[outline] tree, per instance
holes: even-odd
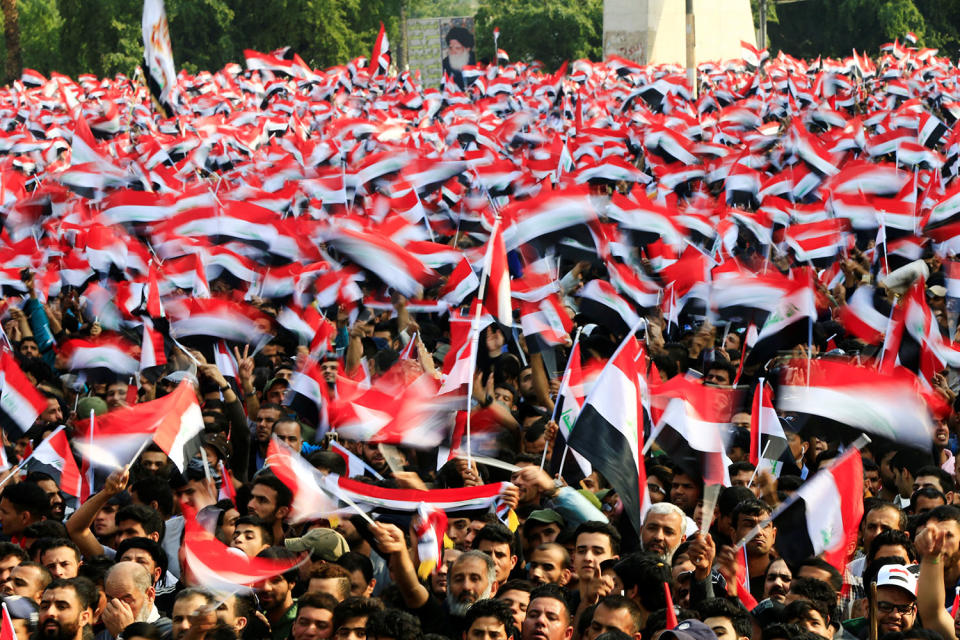
[[[914,31],[923,43],[926,21],[912,0],[809,0],[778,6],[779,22],[769,26],[772,49],[780,49],[794,56],[812,58],[819,56],[844,57],[851,55],[852,49],[873,54],[877,52],[881,45],[903,36],[908,31]]]
[[[501,29],[500,45],[515,59],[528,61],[541,60],[548,70],[555,70],[564,62],[581,58],[602,59],[603,0],[489,0],[478,11],[476,17],[477,59],[495,60],[492,33],[494,26]]]
[[[5,77],[7,82],[18,77],[22,67],[21,56],[20,31],[17,0],[0,0],[4,21],[4,34],[6,45],[6,60]]]

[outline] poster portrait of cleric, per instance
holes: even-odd
[[[446,54],[443,59],[442,64],[443,72],[451,77],[461,89],[464,89],[464,81],[462,71],[465,66],[475,64],[475,55],[473,50],[475,41],[474,36],[468,29],[462,26],[454,26],[448,30],[444,39],[446,47]]]

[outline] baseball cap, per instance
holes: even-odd
[[[557,524],[562,530],[565,526],[565,522],[562,516],[556,511],[552,509],[539,509],[531,512],[524,524],[524,530],[536,524]]]
[[[350,551],[349,545],[344,537],[334,530],[327,528],[314,528],[298,538],[289,538],[284,541],[285,547],[289,550],[296,552],[308,551],[312,554],[318,554],[322,559],[332,562],[338,560],[341,555]]]
[[[916,597],[917,585],[917,577],[909,570],[907,566],[900,564],[890,564],[882,567],[879,572],[877,577],[876,584],[878,588],[883,586],[898,587],[910,593],[910,595]]]
[[[660,640],[668,640],[672,639],[681,640],[717,640],[716,634],[705,624],[699,620],[692,619],[682,621],[672,630],[667,630],[660,635]]]
[[[88,419],[92,409],[96,417],[107,413],[108,409],[105,401],[101,398],[95,396],[81,398],[77,405],[77,413],[78,419]]]
[[[932,285],[927,288],[927,292],[931,295],[935,297],[946,297],[947,289],[942,285]]]

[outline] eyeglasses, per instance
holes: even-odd
[[[896,604],[884,601],[878,601],[877,606],[878,611],[887,614],[891,613],[895,611],[901,615],[910,615],[915,609],[915,603],[911,603],[903,605],[896,605]]]

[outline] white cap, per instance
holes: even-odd
[[[882,567],[879,572],[877,577],[876,584],[878,588],[883,586],[894,587],[899,587],[909,592],[912,596],[916,597],[917,587],[917,576],[909,570],[907,566],[900,564],[890,564]]]

